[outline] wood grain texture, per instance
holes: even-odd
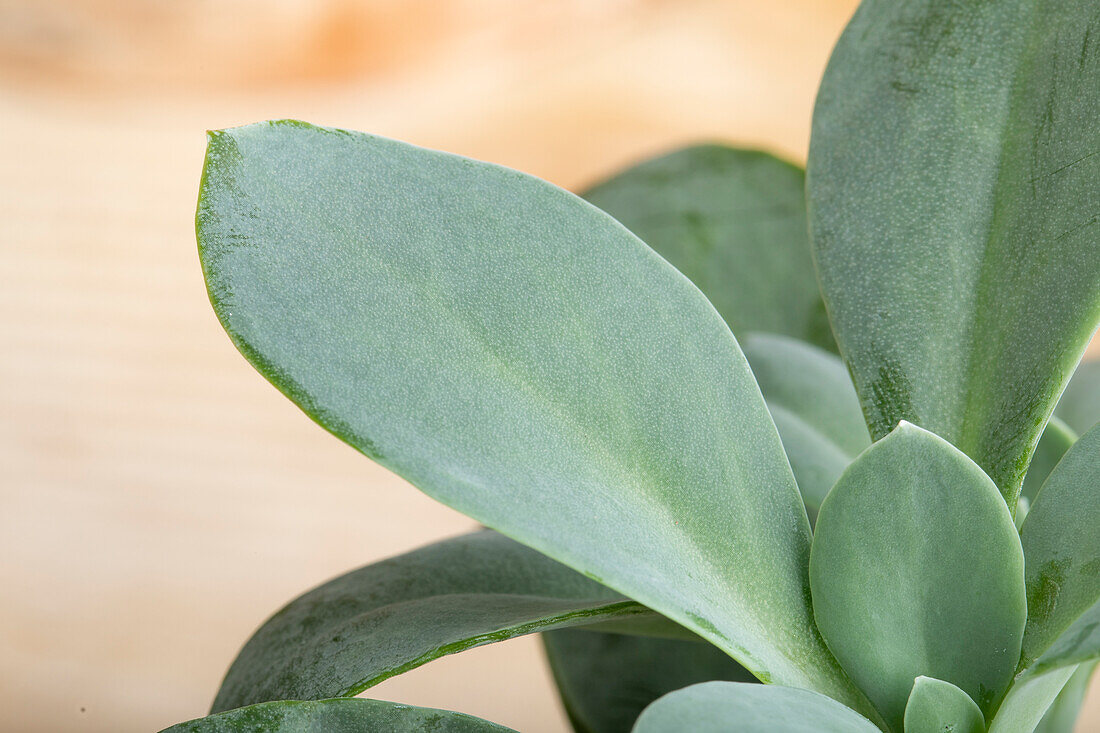
[[[767,148],[796,160],[804,160],[813,94],[828,53],[856,0],[784,0],[766,5],[742,0],[521,2],[456,0],[443,4],[369,2],[281,3],[279,12],[258,22],[256,0],[200,1],[180,10],[149,0],[0,1],[0,503],[0,729],[18,731],[148,731],[204,713],[235,650],[264,618],[290,597],[338,573],[470,528],[471,521],[435,503],[323,432],[251,370],[224,336],[206,300],[195,251],[193,217],[206,130],[279,116],[365,130],[509,165],[577,189],[628,162],[685,142],[716,139]],[[530,733],[566,730],[533,638],[446,658],[374,689],[378,697],[469,712]],[[1100,726],[1100,698],[1087,701],[1092,726]]]

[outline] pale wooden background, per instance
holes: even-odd
[[[149,731],[203,713],[238,646],[264,617],[295,594],[339,572],[473,527],[472,521],[436,504],[321,431],[249,368],[222,333],[206,302],[193,243],[193,211],[206,129],[283,116],[361,129],[514,166],[573,188],[638,158],[689,140],[725,139],[804,159],[813,95],[825,58],[856,0],[450,0],[307,1],[303,0],[56,0],[0,0],[0,731]],[[377,697],[468,711],[532,733],[566,730],[535,642],[530,637],[444,659],[374,689]],[[1100,698],[1092,697],[1087,729],[1100,730]]]

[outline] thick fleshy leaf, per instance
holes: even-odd
[[[322,426],[437,499],[588,575],[708,638],[764,678],[823,691],[859,706],[860,700],[817,634],[808,600],[809,525],[781,444],[750,370],[725,323],[695,286],[613,219],[572,194],[515,171],[364,134],[283,121],[211,134],[197,213],[200,253],[213,306],[236,345],[255,367]]]
[[[975,700],[987,715],[993,710],[1011,681],[1018,659],[1026,614],[1022,549],[1012,519],[993,482],[969,458],[938,436],[903,421],[891,434],[871,446],[846,470],[821,507],[816,526],[810,566],[815,617],[827,643],[853,680],[864,690],[895,731],[899,731],[914,678],[923,675],[953,683]]]
[[[903,419],[935,432],[970,455],[993,479],[1012,508],[1040,432],[1100,319],[1100,125],[1095,124],[1100,107],[1100,49],[1095,0],[1015,0],[961,3],[954,0],[864,0],[838,44],[824,76],[816,106],[808,168],[809,219],[822,288],[840,350],[850,366],[874,438],[882,437]]]
[[[1035,663],[1041,668],[1075,663],[1100,657],[1100,425],[1079,439],[1050,474],[1032,505],[1020,533],[1025,555],[1028,602],[1028,622],[1023,645],[1022,669]]]
[[[1064,422],[1056,417],[1052,417],[1044,429],[1030,463],[1022,488],[1021,496],[1030,502],[1034,500],[1040,488],[1053,469],[1077,439],[1077,434]]]
[[[739,338],[752,330],[780,333],[836,350],[812,264],[807,232],[803,170],[763,152],[736,149],[719,145],[703,145],[686,148],[632,167],[584,193],[585,198],[620,221],[695,283],[714,305]]]
[[[1057,696],[1035,729],[1034,733],[1073,733],[1084,699],[1089,687],[1089,682],[1096,667],[1095,663],[1079,665]]]
[[[989,733],[1032,733],[1041,721],[1072,675],[1075,668],[1071,666],[1036,674],[1026,672],[1014,681],[1004,700],[990,724]]]
[[[784,446],[801,492],[811,524],[815,522],[820,505],[829,491],[852,459],[824,434],[814,429],[796,415],[779,406],[772,406],[771,413],[782,438]]]
[[[162,733],[282,733],[363,733],[367,731],[384,731],[392,733],[516,733],[511,729],[461,713],[409,706],[385,701],[358,699],[334,699],[317,701],[274,701],[237,709],[178,724],[167,729]]]
[[[743,349],[769,406],[779,406],[799,417],[816,430],[824,434],[847,455],[856,456],[870,445],[870,439],[849,374],[843,362],[835,355],[795,339],[770,334],[754,333],[742,339]]]
[[[953,684],[937,679],[922,676],[915,680],[904,712],[904,733],[985,733],[985,721],[982,712],[968,695]]]
[[[1013,518],[1014,520],[1014,524],[1019,532],[1030,508],[1030,500],[1026,497],[1021,495],[1017,503],[1016,512]]]
[[[742,733],[880,733],[876,726],[854,711],[827,697],[805,690],[780,686],[730,682],[707,682],[673,692],[659,699],[646,708],[634,727],[634,733],[727,733],[732,730]]]
[[[438,543],[340,576],[292,601],[264,624],[245,645],[228,672],[212,707],[215,712],[271,700],[330,698],[352,696],[388,678],[446,654],[544,629],[616,619],[622,623],[657,616],[647,609],[539,553],[489,530]]]
[[[1083,361],[1074,372],[1056,408],[1056,415],[1078,434],[1086,432],[1100,421],[1100,360]]]
[[[814,518],[822,501],[848,464],[871,443],[850,377],[842,361],[835,355],[800,341],[782,336],[756,333],[746,336],[741,343],[777,427],[810,516]]]
[[[707,643],[619,634],[608,634],[579,629],[564,629],[543,634],[546,653],[564,706],[577,733],[628,733],[644,708],[662,695],[698,683],[717,680],[755,682],[750,673],[717,648]]]

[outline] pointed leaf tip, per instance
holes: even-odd
[[[759,674],[865,705],[819,638],[808,602],[809,525],[786,456],[757,384],[728,327],[698,289],[615,220],[571,193],[515,171],[364,134],[288,122],[234,128],[207,158],[197,218],[200,253],[214,309],[236,345],[260,372],[322,426],[437,499],[586,574],[701,634]]]

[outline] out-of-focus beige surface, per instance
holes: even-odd
[[[319,429],[258,376],[232,348],[207,305],[193,241],[193,215],[205,129],[286,116],[369,131],[516,167],[573,188],[631,161],[688,140],[725,139],[804,159],[814,90],[829,50],[856,0],[546,0],[329,0],[195,0],[184,4],[149,0],[0,0],[0,558],[0,731],[148,731],[203,714],[230,659],[253,628],[287,599],[334,574],[472,528],[473,522],[431,501]],[[531,733],[567,730],[534,639],[529,637],[443,659],[371,690],[372,696],[471,712]],[[1085,730],[1100,730],[1100,699],[1093,695]]]

